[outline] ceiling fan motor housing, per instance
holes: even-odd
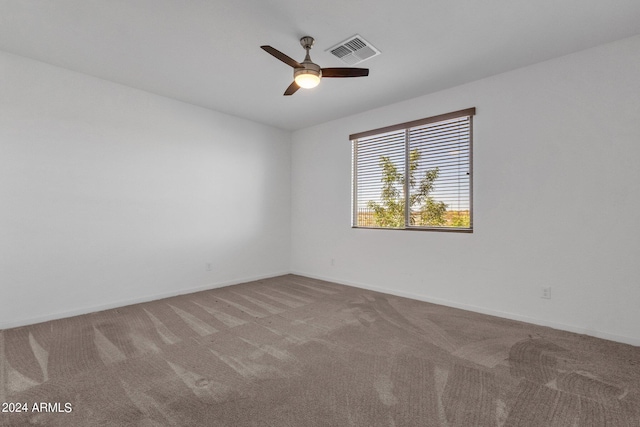
[[[321,77],[321,67],[314,63],[305,61],[300,64],[304,67],[302,68],[294,68],[294,78],[300,74],[313,74],[319,77]]]

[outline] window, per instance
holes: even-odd
[[[455,231],[472,232],[472,119],[475,114],[475,108],[450,113],[351,135],[353,159],[352,227]]]

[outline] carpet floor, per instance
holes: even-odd
[[[640,427],[640,348],[575,334],[294,275],[288,275],[28,326],[0,331],[0,426],[48,425],[52,426],[422,426]]]

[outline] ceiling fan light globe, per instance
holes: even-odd
[[[295,80],[296,84],[302,88],[308,89],[316,87],[320,82],[320,78],[317,74],[310,72],[300,73],[295,76]]]

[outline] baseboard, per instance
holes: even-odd
[[[482,307],[459,303],[448,300],[430,297],[422,295],[369,285],[364,283],[347,281],[337,278],[325,276],[309,274],[304,272],[292,271],[291,274],[295,274],[311,278],[328,281],[336,283],[393,295],[417,300],[445,306],[513,320],[520,321],[537,325],[565,331],[636,346],[640,346],[640,338],[636,338],[618,335],[596,330],[588,329],[546,320],[524,316],[518,314],[488,309]]]
[[[470,311],[493,316],[515,320],[556,329],[590,336],[598,338],[627,344],[640,347],[640,338],[636,338],[618,335],[596,330],[587,329],[573,325],[569,325],[542,319],[534,318],[513,313],[499,311],[438,298],[434,298],[423,295],[375,286],[358,282],[346,281],[340,278],[310,274],[298,271],[283,271],[262,275],[246,277],[229,281],[213,283],[197,287],[162,293],[124,300],[93,306],[13,321],[0,322],[0,330],[35,324],[47,321],[71,317],[141,303],[208,290],[289,274],[294,274],[388,294]]]
[[[208,290],[264,279],[290,274],[290,271],[285,271],[262,275],[246,277],[230,281],[221,282],[217,282],[201,286],[139,297],[125,300],[121,300],[113,302],[66,311],[49,314],[41,316],[13,321],[0,322],[0,330],[14,328],[54,320],[92,313],[156,300]]]

